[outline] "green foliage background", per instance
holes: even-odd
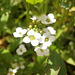
[[[59,53],[60,55],[61,56],[63,61],[65,61],[67,70],[68,71],[68,75],[75,75],[75,72],[73,67],[75,66],[75,23],[75,19],[74,14],[75,16],[75,11],[69,12],[70,11],[65,9],[68,7],[70,10],[73,6],[74,8],[74,0],[42,0],[44,1],[40,3],[38,2],[29,4],[25,2],[28,0],[24,1],[26,0],[0,0],[0,75],[6,75],[8,71],[8,68],[11,67],[12,63],[13,62],[17,61],[18,62],[22,60],[23,61],[28,62],[26,63],[25,64],[27,69],[26,69],[24,74],[23,73],[23,70],[19,71],[19,73],[15,75],[21,75],[21,74],[23,75],[25,74],[28,75],[33,73],[34,71],[34,75],[37,73],[40,73],[42,75],[41,72],[45,71],[44,70],[43,68],[44,68],[42,64],[41,63],[46,61],[46,59],[42,57],[43,58],[37,57],[37,64],[34,65],[33,61],[32,63],[32,59],[34,59],[34,54],[35,56],[34,52],[30,51],[32,52],[28,51],[26,54],[25,53],[22,57],[26,59],[25,60],[23,59],[19,56],[15,52],[18,47],[22,42],[22,39],[15,39],[12,34],[13,34],[13,33],[16,29],[18,27],[26,28],[30,26],[28,26],[28,21],[26,20],[27,16],[26,18],[28,7],[29,9],[29,17],[32,17],[34,15],[40,15],[44,13],[46,14],[51,13],[53,13],[54,14],[56,19],[57,19],[57,22],[55,24],[51,25],[57,32],[55,41],[53,43],[50,47],[51,48],[49,48],[51,52],[54,51],[56,51],[55,54],[53,53],[55,56],[57,53],[56,59],[60,59],[61,58],[57,57]],[[29,24],[32,24],[32,22],[33,21],[29,20]],[[61,5],[64,5],[66,8],[62,8]],[[38,65],[41,65],[39,70],[39,68],[38,67],[37,69]],[[58,65],[61,63],[58,64],[58,61],[56,65]],[[52,58],[55,57],[54,55]],[[55,61],[53,60],[52,60],[53,62]],[[33,71],[31,70],[32,68],[33,70]],[[37,70],[37,71],[35,70],[36,68]],[[55,66],[54,68],[56,68]],[[47,75],[49,75],[48,73]],[[52,73],[51,75],[53,75]],[[35,5],[32,5],[33,4]],[[48,64],[49,66],[49,63]],[[30,68],[27,68],[28,67]],[[58,72],[58,69],[57,70]]]

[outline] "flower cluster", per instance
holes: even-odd
[[[44,15],[44,14],[39,17],[38,16],[34,16],[31,18],[34,22],[36,19],[37,22],[41,22],[43,24],[51,24],[56,22],[56,19],[54,19],[54,15],[51,13],[47,15]]]
[[[18,63],[14,63],[15,69],[17,69],[17,70],[21,68],[22,69],[26,68],[25,67],[24,64],[24,62],[20,62]]]
[[[19,68],[24,69],[25,67],[23,62],[18,62],[20,63],[15,63],[14,65],[15,69],[9,68],[9,73],[8,71],[7,75],[14,75],[18,72],[17,71]]]
[[[35,49],[34,50],[38,56],[45,56],[49,54],[49,49],[48,48],[52,43],[55,39],[55,36],[53,36],[57,33],[56,32],[53,27],[49,26],[47,28],[37,29],[37,31],[33,29],[35,28],[30,28],[29,30],[25,29],[23,29],[20,27],[16,28],[16,32],[13,33],[13,34],[15,38],[22,37],[23,39],[23,43],[31,43],[32,47],[33,45]],[[36,22],[41,22],[43,24],[51,24],[56,22],[56,19],[54,19],[54,15],[51,13],[46,16],[47,15],[41,15],[40,17],[34,16],[31,18],[34,22],[36,19]],[[22,55],[23,53],[27,51],[24,45],[22,43],[16,51],[16,52],[18,55]],[[42,31],[42,33],[39,32]]]

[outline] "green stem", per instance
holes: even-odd
[[[48,1],[50,0],[45,0],[45,13],[47,13],[48,7]]]
[[[27,11],[26,18],[27,26],[29,26],[29,4],[27,2],[26,11]]]
[[[60,19],[56,24],[55,22],[54,28],[56,29],[61,26],[62,23],[65,18],[65,14],[66,10],[65,8],[62,13],[62,15]]]
[[[40,3],[40,7],[41,9],[40,10],[42,14],[44,10],[43,9],[44,2]]]

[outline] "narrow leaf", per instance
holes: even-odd
[[[34,4],[43,2],[43,0],[27,0],[25,1],[31,4]]]

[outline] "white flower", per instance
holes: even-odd
[[[38,56],[47,56],[49,53],[49,49],[43,49],[40,47],[36,47],[34,51],[35,51]]]
[[[40,22],[41,20],[41,22],[46,20],[47,16],[43,14],[39,17],[37,17],[37,22]]]
[[[36,32],[35,31],[31,29],[32,30],[28,31],[27,35],[29,36],[26,36],[23,40],[23,42],[27,43],[32,42],[30,43],[34,46],[37,46],[39,44],[39,40],[38,40],[41,36],[41,34]]]
[[[41,21],[41,23],[46,24],[51,24],[56,22],[56,19],[54,19],[54,15],[51,13],[46,16],[48,17],[44,17],[45,19]]]
[[[52,13],[48,14],[46,17],[46,15],[42,15],[39,17],[37,17],[37,22],[40,22],[41,20],[41,23],[46,24],[51,24],[56,22],[56,19],[54,19],[54,15]]]
[[[25,35],[27,31],[26,29],[21,29],[23,28],[20,27],[16,28],[16,32],[13,33],[13,34],[15,38],[22,37],[23,37],[24,33]]]
[[[24,45],[22,43],[16,51],[16,52],[18,55],[22,55],[23,53],[27,51]]]
[[[45,32],[41,38],[40,44],[41,42],[43,45],[43,46],[47,47],[45,46],[49,47],[55,39],[55,37],[49,34],[51,33],[47,32],[46,33]]]
[[[9,73],[6,75],[15,75],[15,74],[17,71],[18,70],[9,68]]]
[[[18,68],[24,69],[25,67],[23,62],[19,62],[21,63],[15,63],[14,65],[17,70],[20,69]]]
[[[29,18],[33,20],[33,22],[38,18],[35,16],[31,17],[33,18]]]
[[[48,32],[50,32],[50,34],[56,34],[56,32],[53,27],[46,27],[48,28],[43,28],[43,31]]]

